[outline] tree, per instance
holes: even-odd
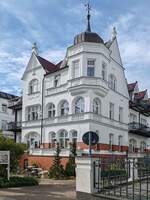
[[[10,168],[11,172],[16,172],[19,164],[19,160],[24,153],[24,152],[26,148],[27,147],[23,144],[19,144],[14,142],[15,141],[9,138],[7,138],[2,135],[0,135],[0,151],[10,151]],[[0,166],[0,176],[4,176],[6,173],[6,166]]]
[[[76,150],[76,143],[72,143],[74,144],[70,144],[70,154],[69,159],[67,165],[66,163],[65,174],[68,176],[75,176],[75,164]]]
[[[61,160],[62,158],[60,156],[60,151],[61,153],[60,147],[58,142],[57,144],[55,156],[53,161],[53,165],[50,167],[49,172],[49,177],[52,178],[56,179],[60,179],[64,178],[64,173],[65,175],[63,165],[61,164]]]

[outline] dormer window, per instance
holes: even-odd
[[[60,75],[56,75],[54,78],[54,87],[58,87],[60,84]]]
[[[90,59],[88,60],[87,61],[87,76],[89,76],[94,77],[95,73],[95,59]]]

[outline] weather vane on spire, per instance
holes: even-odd
[[[87,12],[87,30],[85,31],[90,32],[91,32],[90,20],[91,14],[90,16],[91,7],[89,2],[86,4],[85,5]]]

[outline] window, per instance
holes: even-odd
[[[33,94],[37,92],[38,92],[38,80],[36,79],[32,80],[31,80],[29,84],[29,94]]]
[[[77,144],[77,131],[72,131],[72,144],[78,145]]]
[[[145,126],[147,125],[147,120],[142,118],[141,119],[141,124]]]
[[[109,148],[112,152],[113,148],[113,144],[114,140],[113,142],[114,138],[114,135],[113,134],[109,134]]]
[[[145,152],[146,148],[146,142],[142,141],[140,145],[140,152],[143,153]]]
[[[7,121],[6,120],[2,120],[2,123],[1,128],[3,131],[7,130]]]
[[[97,98],[96,97],[93,101],[93,113],[98,114],[102,113],[101,112],[101,101]]]
[[[87,63],[87,76],[92,76],[93,77],[95,73],[95,60],[88,60]]]
[[[121,151],[122,141],[123,143],[122,139],[123,137],[122,136],[118,136],[118,145],[119,151]]]
[[[79,66],[79,61],[77,60],[78,61],[74,61],[73,64],[73,78],[75,78],[79,77],[80,73],[79,69],[80,71]]]
[[[114,104],[112,103],[110,103],[109,116],[110,119],[114,119]]]
[[[54,78],[54,87],[58,87],[60,84],[60,75],[56,75]]]
[[[67,101],[63,101],[63,102],[60,107],[61,114],[60,112],[61,116],[68,115],[69,111],[69,105]]]
[[[121,107],[119,107],[119,122],[123,122],[123,108]]]
[[[112,74],[110,74],[109,77],[109,87],[114,90],[116,90],[116,84],[117,86],[116,81],[117,83],[115,76]]]
[[[6,104],[2,104],[2,111],[3,113],[7,113],[7,105]]]
[[[27,108],[27,121],[36,120],[38,120],[40,117],[40,106],[38,105],[34,106],[32,106]]]
[[[134,114],[130,113],[130,123],[135,122],[137,122],[137,116]]]
[[[84,101],[83,97],[80,97],[76,100],[75,105],[75,113],[83,113],[84,111]]]
[[[68,132],[64,130],[62,130],[59,135],[59,142],[60,148],[67,148],[69,145],[69,141]]]
[[[106,67],[106,63],[103,62],[102,65],[102,79],[104,80],[108,79],[105,77],[107,76]]]
[[[132,153],[137,152],[137,143],[135,139],[130,139],[129,144],[129,152]]]
[[[48,106],[48,118],[50,118],[55,117],[55,105],[52,103],[51,102]]]
[[[50,146],[51,148],[55,148],[56,146],[56,141],[57,143],[56,137],[56,133],[55,132],[51,132],[50,135],[50,141],[51,145]]]

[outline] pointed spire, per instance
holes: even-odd
[[[112,34],[112,41],[116,39],[117,34],[116,27],[113,27]]]
[[[38,48],[36,42],[34,42],[32,48],[32,53],[36,53],[34,54],[38,55]]]
[[[87,32],[91,32],[90,20],[91,14],[90,16],[91,7],[89,3],[88,2],[85,6],[87,11],[87,29],[86,30]]]

